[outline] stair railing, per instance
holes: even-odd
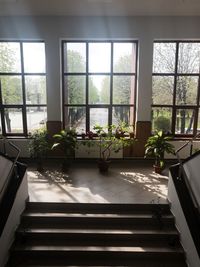
[[[193,151],[193,144],[194,140],[195,140],[200,137],[200,133],[197,134],[197,135],[190,140],[188,141],[183,145],[175,151],[175,153],[179,163],[179,169],[178,176],[177,178],[181,180],[183,176],[186,184],[193,200],[195,206],[198,210],[200,215],[200,203],[198,203],[198,202],[191,186],[186,174],[183,166],[183,162],[180,156],[180,151],[182,150],[189,145],[190,145],[190,156],[192,155]]]
[[[7,179],[5,179],[4,183],[1,189],[0,190],[0,197],[2,193],[5,190],[6,186],[7,185],[8,185],[14,171],[15,171],[15,167],[19,157],[21,151],[16,145],[9,141],[8,143],[13,149],[14,147],[14,151],[15,149],[17,153],[13,161],[12,165],[8,174]],[[4,142],[4,154],[6,151],[6,146]],[[16,174],[17,176],[17,173]]]

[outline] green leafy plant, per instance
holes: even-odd
[[[43,169],[43,159],[47,157],[47,154],[50,149],[50,145],[47,130],[43,128],[38,130],[37,130],[30,134],[29,150],[31,157],[36,158],[37,158],[38,162],[38,166],[37,167],[38,171],[42,171]]]
[[[64,159],[62,169],[64,170],[62,171],[67,171],[69,167],[70,163],[70,159],[74,157],[74,153],[77,146],[77,134],[75,130],[76,129],[68,129],[60,131],[60,133],[53,135],[54,140],[55,140],[53,145],[52,148],[53,149],[57,148],[58,147],[61,149],[64,155]]]
[[[169,154],[174,154],[175,152],[174,146],[170,143],[168,142],[173,139],[172,138],[171,136],[165,136],[162,130],[158,132],[156,132],[154,136],[149,137],[145,146],[146,150],[145,151],[145,157],[149,157],[147,156],[154,157],[155,159],[155,164],[154,166],[159,168],[161,172],[165,165],[164,154],[165,152]]]
[[[90,132],[86,134],[86,139],[85,139],[83,144],[87,144],[90,147],[96,144],[99,148],[99,164],[102,165],[102,171],[107,171],[108,167],[107,165],[109,164],[110,160],[111,153],[112,151],[116,153],[118,152],[125,147],[132,145],[135,141],[135,139],[132,135],[130,138],[129,127],[127,126],[123,123],[116,125],[105,126],[105,127],[99,125],[95,125],[93,128],[94,132]],[[96,141],[98,142],[93,142]]]

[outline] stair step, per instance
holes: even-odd
[[[117,234],[121,235],[125,234],[134,235],[173,235],[177,236],[178,234],[177,230],[127,230],[121,229],[117,230],[109,229],[86,229],[82,228],[78,229],[65,229],[45,228],[40,228],[42,229],[34,228],[19,228],[16,233],[23,234],[56,234],[61,235],[61,237],[65,234],[113,234]]]
[[[97,265],[103,265],[107,263],[111,265],[127,265],[132,266],[135,261],[142,261],[146,260],[155,261],[159,260],[166,261],[170,260],[172,262],[175,260],[183,261],[184,257],[184,252],[180,249],[175,249],[177,250],[166,248],[158,249],[146,247],[141,248],[141,247],[89,247],[58,247],[40,246],[36,247],[26,247],[16,248],[12,253],[12,260],[18,263],[23,263],[24,261],[31,264],[39,264],[44,263],[49,264],[50,261],[52,265],[58,264],[58,266],[63,264],[72,265],[84,265],[88,264],[92,266]]]
[[[162,260],[161,260],[157,262],[156,261],[152,262],[152,263],[148,261],[138,262],[134,261],[134,266],[133,265],[133,263],[129,265],[125,264],[121,265],[122,266],[116,265],[112,265],[114,264],[108,265],[93,265],[95,264],[89,265],[78,265],[74,266],[70,265],[59,265],[60,266],[65,267],[90,267],[88,266],[97,267],[108,267],[113,266],[117,267],[187,267],[187,265],[183,262],[173,262],[167,263],[166,261],[164,264]],[[5,266],[8,267],[44,267],[57,267],[59,266],[58,265],[49,265],[47,266],[46,264],[40,265],[26,265],[22,264],[18,265],[18,264],[14,266]]]
[[[141,267],[186,267],[184,252],[179,241],[179,233],[175,228],[173,215],[172,215],[168,204],[137,204],[71,203],[38,203],[28,202],[27,207],[21,218],[21,223],[16,233],[16,239],[11,249],[11,256],[7,267],[57,267],[61,266],[65,267],[86,266],[100,267],[113,266],[120,267],[124,266]]]
[[[24,227],[31,227],[40,228],[44,227],[59,228],[84,228],[82,227],[91,228],[98,228],[104,229],[106,228],[111,229],[116,228],[114,229],[131,228],[129,229],[136,228],[141,228],[141,227],[149,229],[153,227],[155,228],[168,227],[174,227],[174,217],[171,215],[163,215],[162,218],[153,217],[152,215],[137,215],[129,216],[125,215],[117,216],[110,216],[112,215],[106,216],[74,216],[60,215],[52,216],[49,214],[35,215],[37,214],[23,214],[21,221]]]
[[[123,265],[116,265],[112,264],[108,265],[103,265],[95,264],[89,265],[82,265],[84,264],[73,266],[75,265],[67,265],[63,263],[64,264],[60,265],[59,266],[66,267],[92,267],[108,267],[112,266],[119,267],[141,267],[187,267],[186,263],[183,261],[178,261],[174,260],[173,262],[166,262],[165,260],[164,264],[162,260],[158,261],[151,262],[148,260],[143,260],[142,263],[135,260],[133,266],[133,263],[129,265],[123,263]],[[47,266],[45,263],[42,266],[41,264],[37,265],[27,265],[27,262],[25,265],[23,264],[12,266],[7,265],[6,267],[44,267],[59,267],[57,266],[59,265],[50,265],[50,263],[49,262]]]
[[[95,252],[99,253],[104,252],[104,253],[115,252],[124,252],[129,253],[129,252],[142,254],[141,253],[147,254],[145,253],[162,253],[183,254],[183,250],[180,248],[160,247],[159,248],[155,247],[137,247],[139,246],[133,247],[135,246],[129,247],[122,247],[116,246],[118,247],[112,246],[40,246],[30,246],[19,244],[21,245],[15,245],[14,249],[13,247],[13,252],[17,251],[19,252],[30,251],[34,251],[45,252],[43,253],[50,251],[62,253],[63,252],[85,252],[83,253],[91,252]]]
[[[161,212],[166,214],[170,214],[170,209],[168,204],[136,204],[106,203],[66,203],[46,202],[27,202],[27,209],[31,212],[43,211],[54,212],[64,212],[79,213],[83,212],[90,213],[96,213],[94,214],[101,213],[105,214],[107,213],[114,214],[118,213],[123,214],[131,214],[136,213],[134,214],[146,213],[150,213]]]
[[[57,245],[61,244],[68,245],[68,244],[75,245],[112,245],[120,246],[123,245],[132,246],[136,243],[138,246],[148,245],[161,246],[159,245],[177,246],[178,242],[179,236],[177,231],[148,231],[146,230],[142,231],[112,230],[94,230],[90,229],[86,230],[82,229],[64,229],[63,231],[56,229],[49,229],[47,232],[47,229],[22,229],[17,231],[17,238],[16,242],[34,245],[41,244]]]
[[[152,214],[141,213],[139,214],[105,214],[97,213],[99,214],[89,213],[66,213],[52,212],[54,213],[46,212],[24,212],[22,216],[41,217],[41,216],[46,217],[75,217],[73,218],[80,217],[95,218],[99,217],[106,218],[142,218],[146,217],[147,218],[151,218],[155,216]],[[163,214],[162,217],[165,218],[172,218],[174,217],[170,214]]]

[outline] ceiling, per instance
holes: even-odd
[[[9,15],[40,15],[71,16],[200,16],[200,0],[0,0],[0,16]]]

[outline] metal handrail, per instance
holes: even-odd
[[[197,134],[197,135],[190,140],[188,141],[178,149],[175,152],[177,158],[179,163],[179,169],[178,176],[177,178],[181,180],[182,175],[184,176],[186,184],[190,192],[192,198],[196,207],[197,207],[199,212],[200,212],[200,205],[197,200],[192,188],[185,173],[185,171],[183,167],[182,159],[180,157],[179,152],[184,148],[190,144],[190,156],[192,155],[193,141],[200,137],[200,133]]]
[[[7,178],[4,183],[0,191],[0,196],[1,194],[4,190],[6,185],[9,181],[7,180],[10,180],[12,176],[13,171],[15,167],[21,151],[16,145],[9,141],[8,144],[12,147],[17,151],[17,154],[14,160],[13,159],[13,163],[9,172]]]

